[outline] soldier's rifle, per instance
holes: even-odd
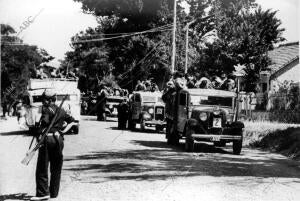
[[[29,163],[32,159],[38,149],[42,146],[43,146],[45,139],[48,133],[52,127],[56,120],[61,110],[62,106],[68,95],[65,95],[62,101],[59,106],[59,107],[56,111],[54,116],[50,124],[47,129],[43,132],[39,141],[32,150],[28,150],[25,157],[24,158],[21,162],[22,164],[26,165],[30,164]]]

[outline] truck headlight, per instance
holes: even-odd
[[[201,112],[199,115],[200,120],[202,121],[206,121],[208,117],[206,112]]]
[[[148,109],[148,113],[151,114],[155,113],[154,112],[154,110],[155,109],[152,108]]]
[[[233,116],[231,115],[226,115],[226,121],[230,123],[233,121]]]

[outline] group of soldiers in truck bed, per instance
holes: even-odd
[[[232,75],[227,76],[224,72],[221,76],[210,76],[205,72],[200,75],[196,73],[196,76],[183,75],[183,73],[177,72],[176,72],[171,79],[171,83],[170,80],[167,85],[170,85],[176,79],[182,79],[183,84],[184,86],[182,87],[191,88],[214,89],[226,90],[231,91],[235,91],[236,89],[235,81],[235,77]]]
[[[127,89],[123,89],[119,88],[108,87],[104,85],[100,85],[98,91],[96,92],[88,91],[87,94],[82,94],[83,100],[82,98],[81,109],[81,114],[84,115],[95,115],[97,112],[97,105],[101,104],[102,108],[106,105],[105,97],[114,96],[128,97],[129,94]]]

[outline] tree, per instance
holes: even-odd
[[[50,56],[44,49],[40,49],[36,46],[24,44],[22,40],[12,34],[16,33],[14,29],[9,25],[5,24],[1,25],[1,33],[2,37],[1,46],[1,62],[2,66],[1,71],[1,98],[7,89],[11,87],[15,88],[15,97],[22,94],[26,91],[29,79],[36,74],[36,68],[40,65],[53,59],[54,57]]]
[[[112,73],[116,78],[120,86],[132,90],[137,80],[152,77],[163,85],[163,81],[166,80],[170,73],[171,33],[172,14],[173,4],[173,0],[138,0],[110,1],[102,0],[98,1],[94,0],[89,1],[83,0],[75,0],[83,3],[82,9],[86,12],[94,14],[98,21],[99,26],[93,30],[89,29],[84,32],[79,37],[75,36],[73,42],[77,40],[84,39],[102,38],[107,38],[121,35],[117,33],[130,33],[153,29],[153,32],[145,34],[109,40],[102,42],[90,42],[87,44],[73,45],[75,57],[79,58],[79,54],[76,54],[77,50],[88,51],[95,46],[100,47],[105,47],[107,50],[108,62],[112,68]],[[178,55],[184,56],[184,41],[179,38],[177,43],[181,48],[178,49]],[[178,69],[182,59],[178,59]],[[179,9],[179,13],[183,14],[183,9]],[[155,27],[163,27],[158,29]],[[185,17],[183,15],[179,18]]]
[[[267,66],[269,62],[266,53],[273,48],[274,44],[283,40],[282,35],[283,29],[279,28],[281,22],[275,17],[276,12],[270,10],[264,11],[252,0],[186,0],[190,7],[190,13],[186,14],[178,1],[176,40],[176,70],[183,70],[185,58],[185,27],[188,22],[193,21],[190,32],[189,54],[190,60],[190,73],[207,72],[211,75],[230,74],[234,69],[234,65],[241,64],[246,66],[246,78],[247,82],[246,91],[254,90],[260,71]],[[111,72],[116,78],[120,86],[132,89],[137,80],[152,77],[162,86],[170,75],[171,47],[171,33],[173,13],[173,0],[125,0],[121,1],[115,0],[111,1],[105,0],[74,0],[82,3],[82,8],[85,12],[92,13],[96,18],[99,24],[98,28],[88,30],[79,37],[75,37],[73,41],[86,39],[105,38],[120,36],[124,33],[137,32],[152,29],[156,30],[146,34],[95,42],[83,43],[74,47],[73,53],[75,57],[80,58],[77,52],[88,51],[95,46],[105,49],[106,60],[112,68]]]
[[[213,6],[210,13],[215,16],[214,23],[216,34],[216,39],[211,42],[205,43],[204,47],[198,47],[201,56],[197,58],[191,71],[208,71],[211,75],[216,74],[225,73],[230,74],[234,69],[234,65],[241,64],[246,65],[246,86],[245,91],[255,91],[257,80],[258,80],[260,71],[266,68],[270,62],[267,56],[267,51],[272,50],[275,44],[284,40],[282,36],[284,29],[278,28],[281,24],[280,20],[275,17],[277,12],[269,10],[264,11],[252,0],[245,0],[241,1],[233,0],[229,0],[223,1],[217,0],[212,2]]]

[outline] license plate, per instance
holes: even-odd
[[[216,128],[221,128],[222,127],[222,123],[221,118],[214,118],[213,121],[213,127]]]
[[[162,114],[163,110],[160,108],[157,109],[157,114]]]
[[[220,141],[220,136],[213,136],[211,140],[214,141]]]

